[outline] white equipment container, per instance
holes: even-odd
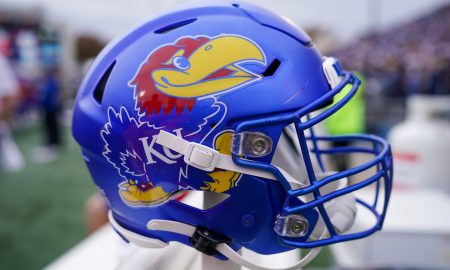
[[[448,118],[450,110],[450,96],[423,96],[419,95],[410,97],[407,101],[407,116],[405,121],[393,127],[389,134],[388,139],[392,147],[394,158],[394,181],[396,185],[409,186],[427,186],[438,189],[445,190],[450,193],[450,122]]]
[[[359,240],[332,245],[332,250],[339,269],[426,269],[450,270],[450,197],[444,192],[432,189],[414,188],[404,190],[398,189],[393,191],[384,225],[382,230],[369,237]],[[361,215],[355,222],[351,230],[357,231],[361,228],[368,228],[370,217],[365,218]],[[366,194],[360,193],[361,197],[373,195],[368,191]]]

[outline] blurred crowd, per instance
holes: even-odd
[[[450,4],[424,17],[389,30],[385,32],[373,33],[364,37],[348,46],[334,53],[341,59],[345,59],[344,63],[350,68],[362,72],[367,79],[369,95],[381,95],[391,97],[402,97],[412,94],[450,94],[450,31]]]
[[[37,121],[41,122],[42,141],[41,145],[36,146],[31,155],[34,160],[38,162],[49,161],[57,156],[62,145],[58,121],[58,116],[61,109],[60,64],[60,40],[59,33],[55,31],[49,31],[43,27],[39,16],[28,13],[6,13],[0,13],[0,73],[1,77],[0,85],[0,167],[13,172],[24,168],[24,159],[14,141],[13,130],[32,125]]]
[[[450,95],[450,31],[450,4],[433,12],[415,20],[390,29],[369,34],[330,54],[342,59],[343,66],[347,69],[359,71],[365,80],[366,84],[365,90],[366,110],[366,128],[367,132],[379,134],[385,136],[391,127],[405,119],[406,111],[406,97],[416,94],[435,95]]]

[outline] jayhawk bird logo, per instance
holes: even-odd
[[[106,159],[117,171],[123,180],[119,185],[119,193],[124,202],[133,206],[149,206],[165,202],[175,192],[181,189],[190,189],[207,190],[215,192],[224,192],[236,186],[241,174],[220,169],[207,174],[207,180],[189,176],[188,167],[184,162],[182,156],[156,144],[156,139],[161,128],[191,141],[201,142],[208,136],[213,136],[214,128],[219,126],[226,114],[227,108],[226,104],[220,101],[220,94],[238,89],[246,85],[259,81],[261,76],[241,67],[246,62],[266,65],[265,55],[255,42],[240,36],[223,34],[215,37],[200,36],[194,37],[182,37],[175,42],[161,46],[150,53],[128,84],[134,89],[135,110],[130,112],[125,107],[117,108],[110,107],[108,111],[108,121],[100,133],[105,145],[103,154]],[[225,154],[230,154],[232,130],[214,134],[213,147]]]
[[[240,64],[251,62],[266,65],[265,55],[256,43],[244,37],[233,35],[220,35],[212,38],[204,36],[180,38],[177,42],[160,47],[150,54],[130,84],[136,88],[135,94],[142,114],[159,113],[164,107],[164,113],[168,113],[175,108],[178,113],[182,112],[185,107],[191,111],[197,98],[212,96],[225,92],[235,90],[249,84],[260,80],[261,76],[243,68]]]

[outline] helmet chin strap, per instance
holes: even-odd
[[[280,270],[297,269],[304,266],[310,262],[320,251],[322,247],[315,248],[310,250],[307,255],[297,262],[289,266],[279,267],[280,268],[266,267],[258,264],[250,260],[245,258],[241,255],[232,249],[228,244],[224,243],[220,243],[214,248],[219,252],[230,260],[239,265],[243,266],[247,268],[259,270]],[[148,230],[160,230],[175,233],[181,234],[190,237],[195,233],[196,227],[187,224],[174,221],[164,220],[151,220],[147,225]],[[326,233],[322,233],[322,237],[325,237]]]
[[[255,176],[271,180],[278,180],[273,174],[269,172],[246,167],[242,167],[235,164],[231,156],[219,153],[218,151],[210,147],[200,144],[194,142],[190,142],[171,133],[161,130],[155,143],[160,144],[160,145],[184,156],[185,163],[193,167],[206,171],[212,171],[216,168],[222,169]],[[280,167],[274,165],[285,177],[289,183],[293,183],[297,185],[303,185]]]
[[[237,166],[229,155],[221,154],[214,149],[203,145],[187,141],[170,133],[161,130],[156,142],[157,143],[171,150],[184,155],[184,159],[186,163],[194,167],[207,171],[211,171],[217,168],[233,171],[273,180],[278,180],[271,173],[259,170]],[[341,233],[349,229],[353,223],[356,215],[356,205],[353,195],[348,194],[343,196],[336,198],[324,204],[326,210],[336,230]],[[242,256],[231,248],[227,243],[220,243],[215,246],[215,250],[237,264],[251,269],[264,270],[281,270],[296,269],[304,266],[310,262],[320,251],[321,247],[312,249],[300,260],[292,265],[276,268],[262,266]],[[170,220],[150,220],[147,225],[147,230],[158,231],[164,231],[184,235],[191,238],[196,231],[196,227],[188,224]],[[140,246],[154,248],[166,246],[168,244],[160,240],[140,235],[128,230],[117,223],[110,211],[109,216],[110,224],[126,239]],[[323,220],[320,218],[311,234],[311,239],[325,239],[328,235],[328,231]],[[321,188],[321,193],[326,194],[332,192],[341,188],[347,184],[347,179],[343,179],[331,183]],[[277,166],[280,171],[292,185],[298,187],[304,185]]]
[[[234,250],[226,243],[220,243],[214,248],[219,252],[230,260],[237,264],[250,269],[263,270],[280,270],[297,269],[304,266],[317,256],[321,249],[321,247],[312,249],[300,260],[292,265],[276,268],[263,266],[251,261],[251,260],[245,258]],[[161,248],[167,246],[168,244],[158,239],[152,238],[137,234],[122,227],[114,218],[110,210],[108,217],[110,223],[117,232],[125,239],[141,247],[150,248]],[[148,222],[147,227],[150,230],[164,231],[184,235],[188,237],[192,237],[196,231],[196,227],[188,224],[169,220],[152,220]],[[324,230],[321,236],[322,238],[327,236],[326,230]]]
[[[217,251],[235,263],[250,269],[263,270],[280,270],[297,269],[306,265],[317,256],[322,247],[312,249],[301,259],[293,264],[279,267],[266,267],[244,257],[235,251],[226,243],[220,243],[215,246],[216,251]],[[342,232],[350,228],[353,223],[355,216],[354,198],[351,196],[344,196],[335,199],[330,203],[325,205],[326,210],[330,216],[333,223],[338,232]],[[139,246],[149,248],[160,248],[169,245],[161,240],[140,235],[128,230],[117,223],[110,210],[108,218],[110,222],[116,231],[120,233],[127,240]],[[150,220],[147,224],[147,229],[153,231],[163,231],[180,234],[188,237],[192,237],[196,231],[196,227],[185,223],[169,220],[156,220]],[[323,239],[328,236],[328,232],[322,220],[320,219],[311,235],[312,239]]]

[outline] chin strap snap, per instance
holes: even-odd
[[[320,252],[321,247],[312,249],[300,260],[292,265],[278,268],[267,267],[260,265],[245,258],[235,251],[228,245],[229,239],[218,234],[207,230],[201,227],[197,228],[187,224],[174,221],[164,220],[151,220],[147,225],[148,230],[155,230],[164,231],[181,234],[189,237],[195,248],[209,255],[214,255],[218,252],[237,264],[251,269],[262,270],[280,270],[297,269],[307,264]],[[321,236],[325,238],[325,233]]]

